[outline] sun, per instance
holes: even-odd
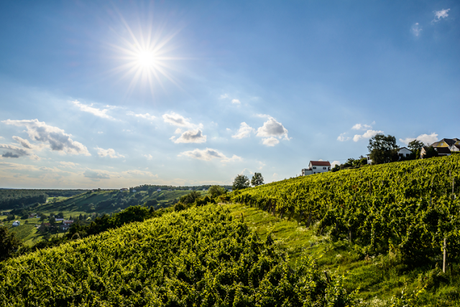
[[[137,56],[137,65],[142,69],[154,69],[156,60],[155,53],[151,51],[143,50],[142,50],[137,53],[136,58]]]
[[[164,82],[171,82],[180,88],[180,87],[170,71],[179,70],[173,65],[177,60],[181,59],[175,55],[176,48],[173,43],[175,37],[179,31],[166,33],[163,27],[159,27],[155,33],[155,27],[150,26],[133,31],[126,21],[122,19],[122,22],[126,30],[125,36],[119,36],[119,43],[111,46],[116,49],[120,65],[113,69],[113,72],[121,73],[121,79],[130,79],[128,89],[128,93],[143,87],[148,86],[153,96],[155,90],[160,86],[165,90]]]

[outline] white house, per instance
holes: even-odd
[[[401,158],[408,158],[412,153],[412,151],[405,147],[400,147],[398,150],[398,156]]]
[[[302,169],[302,176],[311,175],[311,174],[322,173],[327,172],[331,170],[331,165],[329,161],[310,161],[308,169]]]
[[[20,224],[21,223],[17,220],[13,222],[12,226],[15,227],[19,226]]]
[[[161,192],[161,188],[159,188],[158,187],[157,192]]]

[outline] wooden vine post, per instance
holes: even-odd
[[[444,238],[443,251],[443,273],[447,272],[446,271],[446,238]]]

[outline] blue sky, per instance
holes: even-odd
[[[367,154],[368,139],[377,133],[394,135],[402,147],[415,138],[428,143],[444,138],[460,137],[456,115],[460,110],[460,3],[455,1],[85,1],[3,1],[0,6],[0,187],[33,188],[119,188],[147,183],[174,185],[231,184],[236,175],[261,172],[267,182],[296,176],[314,159],[338,163]]]

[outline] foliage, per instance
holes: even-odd
[[[5,259],[11,257],[21,245],[20,241],[16,238],[14,233],[9,232],[7,228],[3,226],[0,226],[0,261]]]
[[[256,171],[252,177],[251,182],[251,184],[254,186],[258,186],[264,184],[264,180],[262,174],[257,172]]]
[[[215,198],[226,193],[226,189],[225,188],[218,185],[213,185],[208,189],[208,193],[210,194],[212,198]]]
[[[425,148],[426,150],[424,155],[423,158],[427,158],[436,157],[438,156],[438,152],[433,148],[435,147],[430,146]]]
[[[201,195],[201,193],[197,191],[193,191],[188,194],[181,197],[179,201],[185,204],[191,204],[195,202]]]
[[[247,176],[240,174],[236,176],[233,183],[233,189],[235,190],[239,190],[244,189],[249,187],[250,183],[249,184],[249,179]]]
[[[363,256],[389,252],[400,255],[410,265],[420,265],[431,259],[436,259],[441,253],[443,239],[447,238],[447,250],[452,261],[460,261],[460,202],[458,197],[460,180],[460,155],[435,159],[406,161],[332,173],[326,173],[319,176],[307,176],[273,183],[241,192],[233,195],[233,201],[257,206],[271,212],[294,217],[308,224],[318,221],[319,232],[329,231],[334,240],[346,239],[357,245]]]
[[[418,152],[417,151],[422,149],[424,145],[424,143],[418,140],[415,139],[410,142],[409,141],[408,148],[414,153]]]
[[[69,306],[81,305],[126,306],[334,306],[351,306],[354,299],[342,288],[340,279],[323,275],[309,257],[305,257],[295,266],[289,266],[285,253],[268,239],[263,243],[240,219],[233,219],[227,211],[216,205],[198,207],[139,223],[135,223],[92,237],[68,243],[57,248],[47,249],[9,260],[0,264],[0,300],[20,305]]]
[[[395,158],[397,155],[397,149],[398,147],[396,143],[396,138],[390,135],[386,136],[382,134],[377,134],[369,140],[368,150],[369,150],[371,159],[373,164],[378,164],[391,162],[396,160]]]

